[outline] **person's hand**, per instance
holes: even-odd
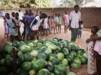
[[[88,43],[92,40],[90,39],[88,39],[87,38],[86,43]]]
[[[70,25],[68,26],[69,30],[71,30],[71,26]]]

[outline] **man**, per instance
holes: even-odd
[[[79,7],[80,6],[76,5],[74,6],[74,10],[70,12],[70,20],[69,25],[71,32],[71,41],[74,42],[76,41],[79,28],[79,23],[81,20],[81,12],[79,11]]]

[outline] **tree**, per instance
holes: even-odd
[[[35,0],[35,2],[38,6],[43,8],[46,7],[50,7],[50,1],[52,0]]]
[[[62,2],[61,6],[70,7],[72,7],[77,4],[81,6],[89,2],[95,1],[93,0],[61,0],[61,4]]]

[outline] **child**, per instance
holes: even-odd
[[[10,39],[13,43],[14,39],[15,41],[18,34],[16,30],[16,27],[13,21],[10,17],[9,13],[7,13],[5,14],[6,22],[8,27],[10,38]]]
[[[56,27],[55,23],[54,18],[53,16],[50,16],[48,20],[49,26],[51,30],[51,34],[53,30],[54,35],[56,32]]]
[[[49,28],[48,20],[48,16],[46,14],[45,17],[43,20],[43,25],[44,33],[47,37],[48,34]]]
[[[56,33],[61,32],[61,19],[60,14],[55,14],[54,19],[56,26]]]
[[[64,28],[64,32],[65,34],[67,30],[69,25],[69,17],[67,11],[65,11],[65,14],[63,16]]]
[[[60,34],[61,32],[61,28],[62,22],[62,18],[60,14],[58,14],[58,18],[59,22],[57,24],[57,29]]]
[[[96,71],[96,66],[94,56],[94,51],[95,41],[88,41],[87,39],[87,47],[88,53],[87,51],[88,55],[88,74],[90,75],[94,75]],[[91,30],[91,34],[90,38],[97,36],[96,34],[98,30],[98,27],[94,26],[93,26]]]
[[[81,38],[82,36],[83,26],[84,28],[83,23],[83,21],[80,21],[79,24],[79,29],[78,34],[78,38]]]

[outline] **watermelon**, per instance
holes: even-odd
[[[33,69],[29,71],[29,75],[36,75],[35,69],[34,71]]]
[[[54,71],[55,75],[64,75],[65,69],[66,71],[66,66],[62,64],[58,64],[60,65],[55,65],[55,70]]]
[[[23,46],[20,46],[20,50],[24,53],[29,52],[32,50],[30,46],[25,45],[21,45]]]
[[[36,50],[32,50],[30,53],[31,56],[36,57],[38,56],[38,51]]]
[[[34,57],[29,54],[31,53],[26,53],[22,56],[24,56],[24,61],[31,61],[33,58]]]
[[[68,72],[68,74],[66,75],[77,75],[73,72]]]
[[[46,68],[51,72],[53,72],[54,68],[54,66],[51,62],[47,62],[46,66],[44,67]]]
[[[51,75],[51,73],[46,69],[41,69],[38,73],[37,75]]]
[[[8,65],[8,66],[12,64],[10,63],[14,60],[13,59],[11,55],[6,55],[5,60],[6,65]]]
[[[12,51],[14,47],[13,48],[12,43],[9,43],[5,45],[4,50],[5,52],[9,54],[13,52]]]
[[[17,73],[17,75],[28,75],[28,74],[26,70],[22,70],[21,68],[18,68]]]
[[[3,57],[0,61],[0,65],[5,65],[5,59]]]
[[[81,65],[80,63],[72,63],[71,66],[73,68],[79,69]]]
[[[37,59],[44,59],[44,60],[48,59],[48,55],[45,53],[39,53],[37,57],[39,58]]]
[[[63,53],[59,53],[58,52],[57,57],[59,60],[63,60],[64,58],[64,54]]]
[[[53,65],[61,63],[60,62],[56,57],[52,56],[50,56],[50,60],[49,58],[50,62],[52,62]]]
[[[28,71],[31,69],[31,62],[24,62],[22,65],[23,70]]]
[[[37,59],[39,60],[33,60],[32,63],[32,68],[36,70],[40,70],[40,69],[44,68],[45,64],[46,66],[46,61],[42,59]]]
[[[62,64],[67,66],[68,64],[68,60],[67,59],[63,59],[62,62]]]

